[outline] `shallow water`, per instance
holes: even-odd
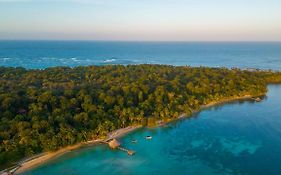
[[[266,99],[259,103],[249,101],[230,103],[210,108],[203,111],[189,119],[184,119],[171,123],[164,127],[153,129],[141,129],[130,134],[121,139],[123,146],[138,152],[133,156],[129,156],[125,153],[120,151],[112,151],[107,146],[103,145],[82,149],[68,153],[28,172],[23,175],[35,175],[68,174],[83,175],[87,174],[104,175],[132,175],[155,174],[170,175],[170,174],[195,175],[280,175],[281,167],[281,85],[270,85],[268,94]],[[151,135],[154,139],[150,140],[144,139],[147,135]],[[131,143],[132,138],[139,141],[136,143]]]
[[[6,66],[32,68],[44,68],[56,66],[75,66],[121,64],[125,65],[130,64],[145,64],[143,63],[156,64],[185,65],[196,66],[223,67],[255,68],[281,70],[281,42],[105,42],[83,41],[0,41],[0,66]]]

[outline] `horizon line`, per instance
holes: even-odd
[[[94,40],[80,39],[0,39],[0,42],[7,41],[51,41],[55,42],[55,41],[59,42],[63,41],[67,41],[72,42],[70,41],[77,42],[179,42],[177,43],[184,42],[199,42],[197,43],[204,42],[234,42],[232,43],[239,42],[246,42],[244,43],[251,42],[256,42],[265,43],[265,42],[272,43],[276,43],[281,42],[281,40],[98,40],[92,39]]]

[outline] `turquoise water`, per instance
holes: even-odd
[[[167,174],[212,175],[228,174],[247,175],[281,175],[281,86],[269,86],[268,96],[262,103],[240,102],[215,107],[205,110],[189,119],[185,119],[172,123],[167,126],[155,129],[142,129],[128,135],[120,140],[125,147],[137,151],[136,155],[131,157],[120,151],[113,151],[102,145],[83,149],[68,153],[24,174],[29,175],[78,174],[112,175]],[[154,64],[187,65],[196,66],[253,68],[281,70],[281,42],[275,42],[151,42],[121,42],[67,41],[0,41],[0,66],[35,68],[41,69],[56,66],[75,66],[121,64],[125,65],[132,64],[141,64],[145,63]],[[144,140],[147,135],[153,136],[153,140]],[[131,143],[132,138],[139,141],[135,144]]]
[[[87,174],[104,175],[144,175],[142,174],[156,175],[160,174],[165,175],[175,174],[184,175],[280,175],[281,169],[281,85],[270,85],[268,94],[266,99],[259,103],[248,101],[231,103],[210,108],[203,111],[189,119],[184,119],[171,123],[164,127],[153,129],[141,129],[130,134],[121,139],[123,146],[136,151],[136,155],[130,157],[123,152],[110,150],[107,146],[103,145],[83,149],[71,152],[66,154],[24,174],[25,175],[39,175],[68,174],[83,175]],[[154,139],[150,140],[144,139],[147,135],[151,135]],[[131,139],[138,139],[137,143],[131,143]]]
[[[0,41],[0,66],[6,66],[32,68],[44,68],[56,66],[75,66],[117,64],[141,64],[145,63],[154,64],[185,65],[196,66],[223,67],[255,68],[281,70],[281,42],[105,42],[83,41]]]

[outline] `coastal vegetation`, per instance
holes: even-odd
[[[111,131],[133,125],[153,126],[159,121],[167,121],[178,118],[182,114],[190,115],[193,111],[197,111],[203,106],[213,102],[245,96],[263,96],[267,91],[267,83],[281,83],[281,74],[277,72],[266,71],[200,67],[196,68],[185,66],[180,67],[160,65],[110,65],[106,66],[70,67],[58,67],[41,70],[29,70],[22,68],[14,68],[0,67],[0,168],[4,168],[25,157],[46,151],[53,151],[69,145],[106,136]]]

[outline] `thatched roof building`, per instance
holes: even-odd
[[[110,148],[115,149],[119,147],[121,145],[120,142],[119,142],[115,139],[111,139],[113,140],[109,141],[109,143],[108,143]]]

